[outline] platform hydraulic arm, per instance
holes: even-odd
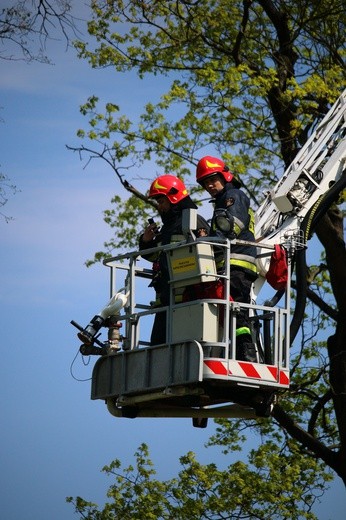
[[[346,89],[338,99],[315,130],[276,185],[267,195],[255,215],[255,225],[256,239],[259,245],[258,266],[260,276],[255,289],[257,295],[264,283],[270,260],[269,255],[261,255],[261,243],[272,244],[281,244],[299,251],[306,249],[306,241],[310,238],[313,226],[346,187]]]

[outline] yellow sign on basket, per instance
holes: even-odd
[[[172,259],[172,269],[175,274],[180,273],[187,272],[193,270],[197,268],[197,264],[196,259],[193,255],[189,257],[180,258],[176,259]]]

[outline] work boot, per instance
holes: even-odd
[[[236,346],[236,359],[241,361],[245,361],[255,363],[257,362],[257,357],[256,348],[254,343],[244,343]]]

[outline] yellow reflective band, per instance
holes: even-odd
[[[239,235],[242,230],[242,229],[239,225],[234,222],[234,231],[237,236]]]
[[[250,216],[250,221],[248,227],[249,231],[254,234],[255,234],[255,219],[253,210],[250,208],[248,212]]]
[[[257,273],[257,270],[256,265],[250,262],[244,261],[246,260],[231,259],[230,262],[231,265],[234,265],[245,268],[254,272]]]
[[[252,271],[257,274],[257,268],[255,264],[251,262],[249,262],[245,260],[236,259],[232,258],[231,260],[230,258],[230,265],[238,266]],[[221,260],[216,262],[216,266],[219,270],[224,264],[224,260]]]
[[[251,332],[249,328],[247,327],[241,327],[237,329],[236,330],[236,337],[244,334],[251,334]]]

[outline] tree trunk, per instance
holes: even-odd
[[[340,444],[338,456],[339,468],[338,473],[346,485],[346,250],[343,235],[343,217],[341,212],[337,206],[333,206],[321,220],[316,228],[316,232],[318,237],[325,249],[327,265],[330,275],[331,283],[338,310],[338,318],[335,333],[328,338],[328,351],[330,362],[330,369],[329,378],[335,409],[336,418],[339,430],[340,438]]]

